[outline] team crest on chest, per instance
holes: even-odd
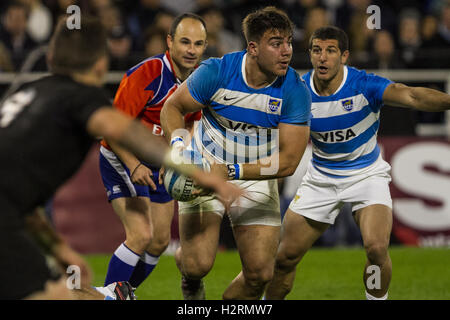
[[[353,108],[353,99],[346,99],[341,101],[343,108],[347,111],[351,111]]]
[[[282,100],[280,99],[273,98],[269,98],[269,101],[268,106],[271,112],[277,112],[281,106],[281,104]]]

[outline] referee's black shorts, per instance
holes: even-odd
[[[15,299],[21,299],[26,297],[33,293],[43,290],[47,281],[58,279],[60,275],[51,272],[47,264],[47,260],[42,250],[25,229],[24,225],[23,218],[4,212],[5,208],[0,208],[0,300]]]

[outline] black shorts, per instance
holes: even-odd
[[[13,299],[21,299],[31,294],[44,289],[45,283],[49,280],[57,280],[61,275],[51,271],[47,263],[47,259],[41,249],[31,236],[25,229],[22,219],[15,216],[9,215],[8,219],[5,219],[6,216],[0,207],[0,300]]]

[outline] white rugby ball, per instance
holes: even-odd
[[[175,200],[184,202],[193,200],[198,196],[191,193],[198,188],[195,184],[192,178],[186,176],[177,172],[170,168],[165,170],[164,177],[164,185],[167,191],[171,196]],[[184,150],[182,156],[184,163],[194,164],[200,167],[205,171],[209,171],[210,167],[208,162],[202,157],[200,153],[195,151],[189,150]]]

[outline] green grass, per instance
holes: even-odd
[[[330,249],[313,248],[305,257],[298,267],[296,281],[292,292],[286,298],[292,300],[323,299],[327,300],[338,299],[349,300],[365,299],[362,277],[365,260],[365,254],[363,249],[334,248]],[[389,295],[389,299],[414,300],[450,300],[450,249],[433,249],[398,247],[392,247],[390,251],[393,267],[393,271]],[[180,275],[176,267],[172,256],[162,256],[158,265],[150,277],[136,291],[139,300],[177,300],[182,299],[180,288]],[[241,267],[237,251],[224,251],[218,253],[213,269],[205,278],[207,299],[220,299],[223,292],[230,282],[240,271]],[[86,257],[94,272],[94,285],[102,285],[109,260],[109,255],[90,255]]]

